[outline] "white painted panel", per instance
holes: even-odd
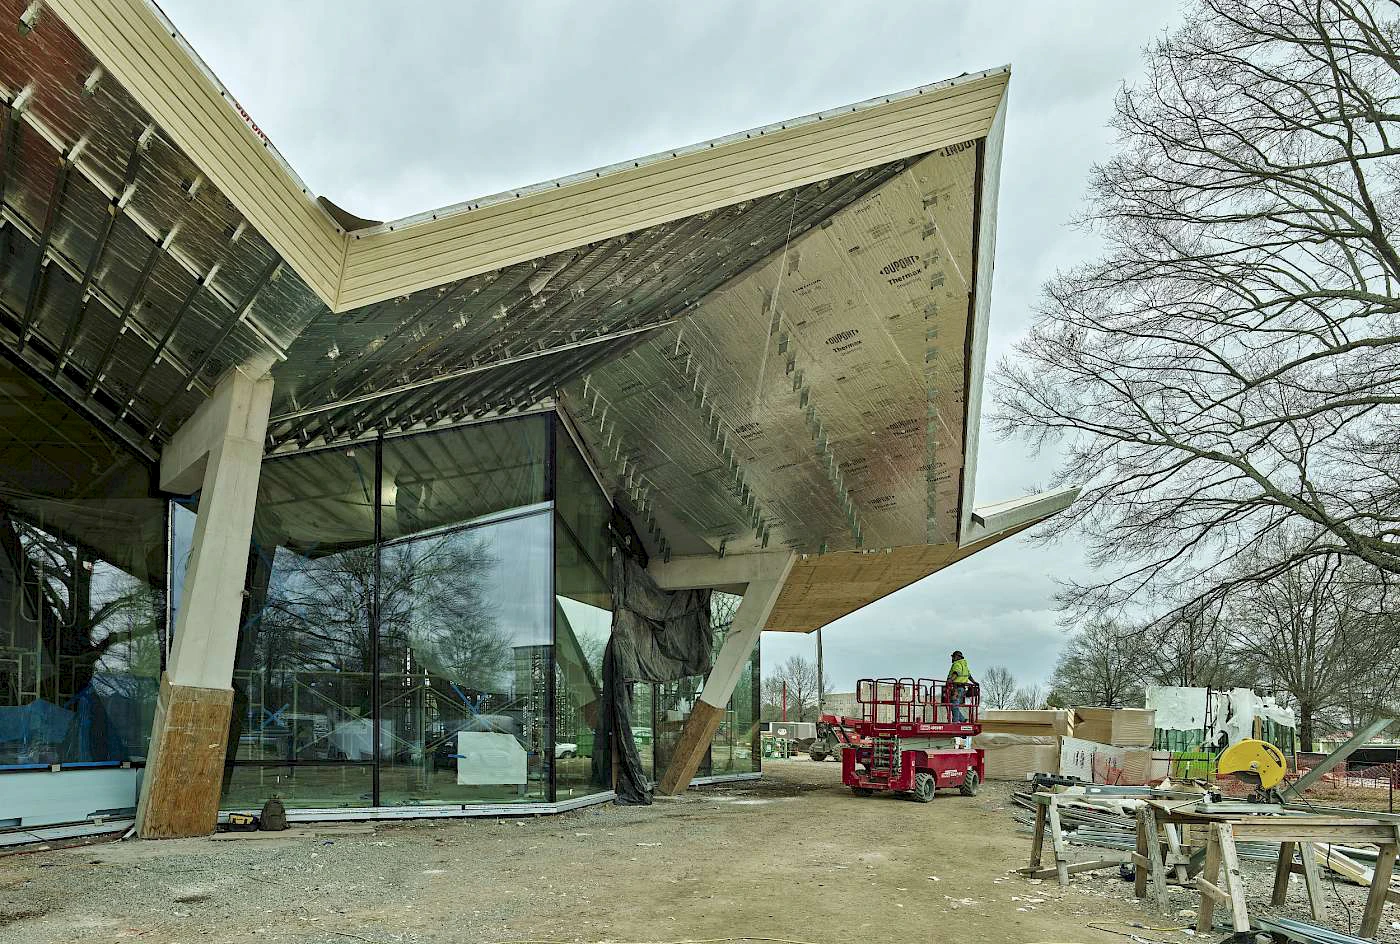
[[[103,810],[134,810],[137,798],[138,770],[133,768],[92,768],[51,771],[21,771],[0,773],[0,823],[31,828],[84,821]]]

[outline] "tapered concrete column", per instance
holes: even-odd
[[[663,795],[677,795],[688,787],[713,739],[729,702],[797,556],[790,551],[719,558],[682,558],[650,568],[654,579],[665,589],[730,586],[742,583],[746,585],[740,606],[701,693],[688,718],[670,763],[656,788]]]
[[[254,380],[235,370],[223,379],[208,400],[174,436],[162,454],[160,480],[162,490],[183,495],[200,490],[199,510],[174,633],[173,649],[161,684],[137,812],[136,829],[141,838],[173,838],[208,834],[215,828],[232,702],[231,682],[259,475],[272,392],[271,377]]]

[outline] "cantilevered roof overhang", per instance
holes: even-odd
[[[1009,68],[994,69],[386,223],[361,220],[316,197],[160,12],[146,0],[0,0],[0,16],[20,29],[0,28],[0,188],[5,224],[0,233],[0,340],[14,357],[139,450],[154,456],[225,371],[272,372],[276,388],[268,451],[285,452],[541,409],[560,409],[654,554],[737,554],[789,549],[804,556],[773,618],[791,630],[814,627],[1034,522],[975,511],[972,491],[995,235],[996,199]],[[1033,521],[1064,507],[1071,495],[1035,498]],[[816,585],[835,578],[864,589],[823,598]]]

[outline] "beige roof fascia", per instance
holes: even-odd
[[[1004,98],[1010,67],[989,70],[468,202],[346,234],[174,27],[149,0],[47,0],[54,11],[113,76],[334,311],[345,311],[560,251],[988,135]]]
[[[1005,94],[1010,68],[1003,67],[608,167],[353,233],[338,301],[341,308],[356,307],[590,243],[987,135]]]
[[[328,305],[335,306],[347,239],[274,148],[163,15],[148,0],[46,0],[48,4],[111,75],[135,98],[173,143],[182,150]]]

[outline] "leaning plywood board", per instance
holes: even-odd
[[[1061,776],[1074,776],[1086,782],[1102,784],[1119,784],[1123,782],[1125,753],[1124,749],[1075,737],[1066,737],[1061,740],[1060,771]]]

